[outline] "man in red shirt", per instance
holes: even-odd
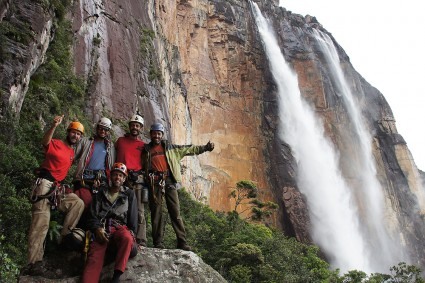
[[[28,273],[38,276],[37,272],[42,273],[42,262],[44,251],[44,241],[48,231],[50,219],[50,211],[51,207],[55,207],[66,214],[61,233],[61,239],[71,231],[77,225],[84,208],[84,203],[78,196],[72,193],[65,192],[65,188],[60,185],[60,182],[64,180],[73,162],[74,156],[74,151],[72,146],[77,143],[84,132],[84,128],[82,124],[78,122],[71,122],[67,130],[67,135],[64,141],[52,138],[56,128],[63,121],[63,115],[54,118],[52,127],[45,134],[42,141],[43,146],[45,150],[45,159],[36,173],[38,177],[33,187],[31,196],[32,206],[32,219],[29,233],[29,237]]]
[[[139,135],[141,134],[144,124],[144,119],[138,114],[134,114],[129,121],[129,130],[131,131],[118,139],[115,144],[116,154],[116,162],[120,162],[126,164],[128,171],[128,177],[126,181],[126,185],[135,191],[137,200],[138,214],[138,223],[136,239],[139,246],[147,246],[146,231],[146,222],[144,214],[144,208],[145,204],[148,200],[142,197],[142,192],[147,193],[147,189],[144,183],[142,167],[142,151],[145,144],[141,139]]]

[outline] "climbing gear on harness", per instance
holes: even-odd
[[[142,189],[141,196],[141,202],[143,203],[147,203],[149,198],[149,193],[148,188],[144,186]]]
[[[50,189],[49,192],[43,195],[37,195],[36,191],[38,186],[41,184],[43,178],[37,178],[37,179],[32,188],[30,199],[31,203],[35,203],[43,199],[48,199],[51,205],[51,209],[54,210],[58,208],[62,200],[64,200],[67,192],[71,191],[70,186],[66,184],[60,184],[60,183],[56,181],[52,184]]]
[[[136,170],[138,171],[132,170],[128,170],[128,179],[133,182],[138,184],[142,184],[144,183],[144,179],[145,171],[141,170]]]
[[[60,205],[61,201],[63,201],[66,197],[66,195],[67,191],[71,190],[69,185],[57,183],[56,186],[56,190],[55,188],[54,193],[49,199],[49,201],[51,205],[51,209],[54,210],[58,209],[58,208]]]
[[[103,186],[106,185],[107,181],[106,171],[104,170],[98,170],[84,169],[81,181],[82,186],[90,189],[93,194],[99,193],[98,192],[98,188]]]
[[[159,186],[160,188],[161,186],[161,193],[165,193],[166,178],[169,176],[169,170],[161,172],[162,171],[151,171],[148,176],[149,176],[150,184],[151,191],[153,199],[156,204],[158,204],[157,200],[157,196],[155,193],[155,188]]]
[[[111,173],[113,171],[118,171],[122,173],[126,176],[128,176],[127,169],[126,165],[120,162],[116,162],[111,169]]]
[[[107,217],[109,213],[113,208],[115,206],[118,199],[118,197],[112,204],[109,208],[106,213],[100,220],[100,222],[102,226],[103,230],[105,232],[105,236],[108,240],[109,237],[111,222],[112,219]],[[99,238],[98,231],[99,230],[96,230],[96,233],[95,238],[97,234],[98,236]],[[106,224],[107,220],[109,222]]]
[[[37,196],[36,192],[35,192],[38,186],[40,185],[43,178],[37,178],[35,182],[32,187],[31,191],[30,200],[31,203],[35,203],[40,200],[41,200],[40,196]],[[47,197],[49,197],[51,194],[50,190]]]
[[[84,261],[88,260],[87,259],[87,256],[91,240],[93,240],[92,237],[93,236],[90,230],[88,230],[87,232],[86,230],[85,242],[83,251],[84,255]]]
[[[81,134],[84,134],[84,127],[80,122],[76,121],[72,122],[71,122],[68,127],[67,130],[68,131],[72,129],[81,132]]]

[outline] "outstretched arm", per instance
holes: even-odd
[[[213,143],[209,141],[208,142],[205,146],[205,151],[212,151],[214,148],[214,143]]]
[[[42,145],[46,148],[49,144],[52,138],[54,133],[57,126],[62,122],[64,115],[60,116],[56,116],[53,120],[53,123],[51,127],[45,134],[42,140]]]

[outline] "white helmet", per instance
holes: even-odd
[[[143,117],[137,114],[136,114],[132,116],[129,122],[129,123],[134,122],[140,123],[143,127],[144,123],[144,121]]]
[[[112,123],[111,120],[105,117],[102,118],[98,121],[97,126],[100,126],[108,129],[109,131],[112,127]]]

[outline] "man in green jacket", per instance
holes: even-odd
[[[178,183],[180,183],[182,178],[181,173],[180,161],[184,156],[191,155],[197,155],[214,149],[214,144],[210,142],[203,146],[187,145],[176,145],[168,143],[168,141],[162,139],[164,135],[164,126],[159,123],[153,123],[150,129],[151,142],[145,145],[142,155],[142,160],[149,186],[149,205],[151,212],[152,231],[153,243],[155,248],[164,248],[163,240],[164,234],[163,228],[162,205],[162,197],[164,196],[172,226],[176,234],[177,240],[177,248],[180,249],[190,251],[191,247],[186,243],[186,234],[183,222],[180,213],[180,208],[177,190]]]

